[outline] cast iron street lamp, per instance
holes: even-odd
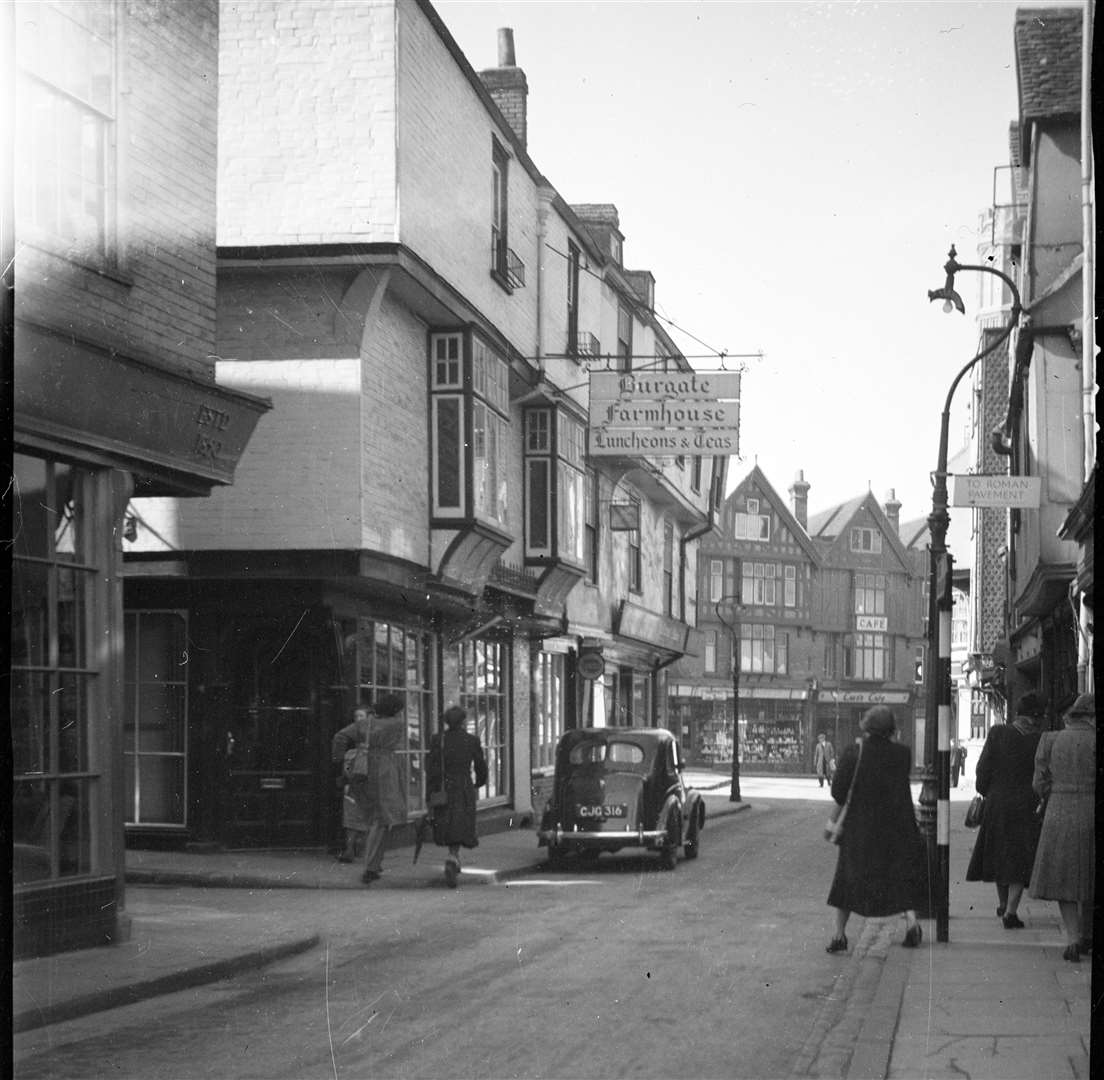
[[[733,600],[735,608],[739,606],[736,596],[727,595],[720,598],[714,605],[717,618],[730,633],[732,657],[733,719],[733,742],[730,802],[741,802],[739,758],[739,713],[740,653],[739,627],[735,620],[730,623],[720,614],[720,604]]]
[[[929,301],[943,299],[943,311],[965,313],[965,305],[954,287],[955,274],[964,270],[991,274],[1001,279],[1010,289],[1013,299],[1009,320],[999,335],[962,367],[950,386],[942,413],[937,467],[933,477],[932,511],[928,519],[930,538],[930,579],[928,617],[928,659],[926,675],[925,756],[920,797],[920,823],[927,845],[929,882],[933,882],[933,869],[939,873],[934,881],[937,942],[948,941],[949,905],[949,822],[951,694],[950,652],[952,595],[951,578],[953,561],[945,546],[949,523],[947,477],[949,425],[952,398],[960,382],[977,362],[1003,344],[1016,326],[1022,313],[1020,296],[1014,281],[1002,272],[988,265],[963,265],[956,262],[956,250],[952,244],[945,267],[946,279],[943,288],[928,291]]]

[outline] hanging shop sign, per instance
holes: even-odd
[[[953,475],[951,505],[961,507],[998,508],[1039,508],[1041,501],[1041,477],[1010,476],[995,474],[979,474],[975,475]]]
[[[588,443],[591,456],[635,456],[726,455],[738,453],[740,373],[725,371],[698,371],[690,372],[593,372],[590,377]]]

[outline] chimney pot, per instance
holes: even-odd
[[[807,507],[808,503],[808,493],[811,485],[805,481],[803,470],[798,470],[793,483],[789,488],[794,516],[803,529],[807,529],[808,525]]]
[[[895,533],[899,534],[900,524],[900,512],[902,504],[896,498],[895,493],[895,489],[892,488],[888,491],[884,507],[887,518]]]
[[[499,28],[498,33],[498,67],[515,67],[516,63],[514,41],[512,28]]]

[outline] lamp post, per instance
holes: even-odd
[[[742,802],[740,786],[739,751],[740,742],[739,737],[740,645],[738,624],[734,620],[730,623],[720,614],[720,605],[727,601],[734,601],[734,608],[740,605],[735,596],[725,595],[715,602],[715,612],[718,620],[728,631],[731,639],[732,661],[733,715],[733,742],[730,802]]]
[[[955,275],[962,270],[991,274],[1001,279],[1010,289],[1013,299],[1009,320],[998,336],[963,366],[950,385],[942,412],[937,465],[933,477],[932,511],[928,519],[930,538],[930,581],[928,615],[928,660],[926,672],[925,756],[920,797],[920,824],[927,846],[929,879],[934,895],[937,942],[948,941],[949,905],[949,822],[951,696],[950,659],[953,558],[947,552],[946,539],[949,524],[947,474],[950,410],[953,397],[959,383],[978,362],[1008,339],[1023,312],[1016,283],[1004,273],[987,265],[964,265],[957,262],[955,248],[952,244],[944,269],[946,276],[944,287],[928,292],[929,301],[943,299],[943,311],[965,313],[965,304],[954,288]]]

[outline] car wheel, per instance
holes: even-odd
[[[552,870],[563,870],[565,863],[565,855],[563,847],[559,845],[548,844],[547,866]]]
[[[663,869],[670,871],[676,869],[679,842],[681,835],[681,820],[677,811],[671,815],[666,839],[660,851],[660,864]]]
[[[697,858],[700,852],[700,829],[697,823],[693,823],[690,828],[685,842],[683,848],[684,857],[689,860]]]

